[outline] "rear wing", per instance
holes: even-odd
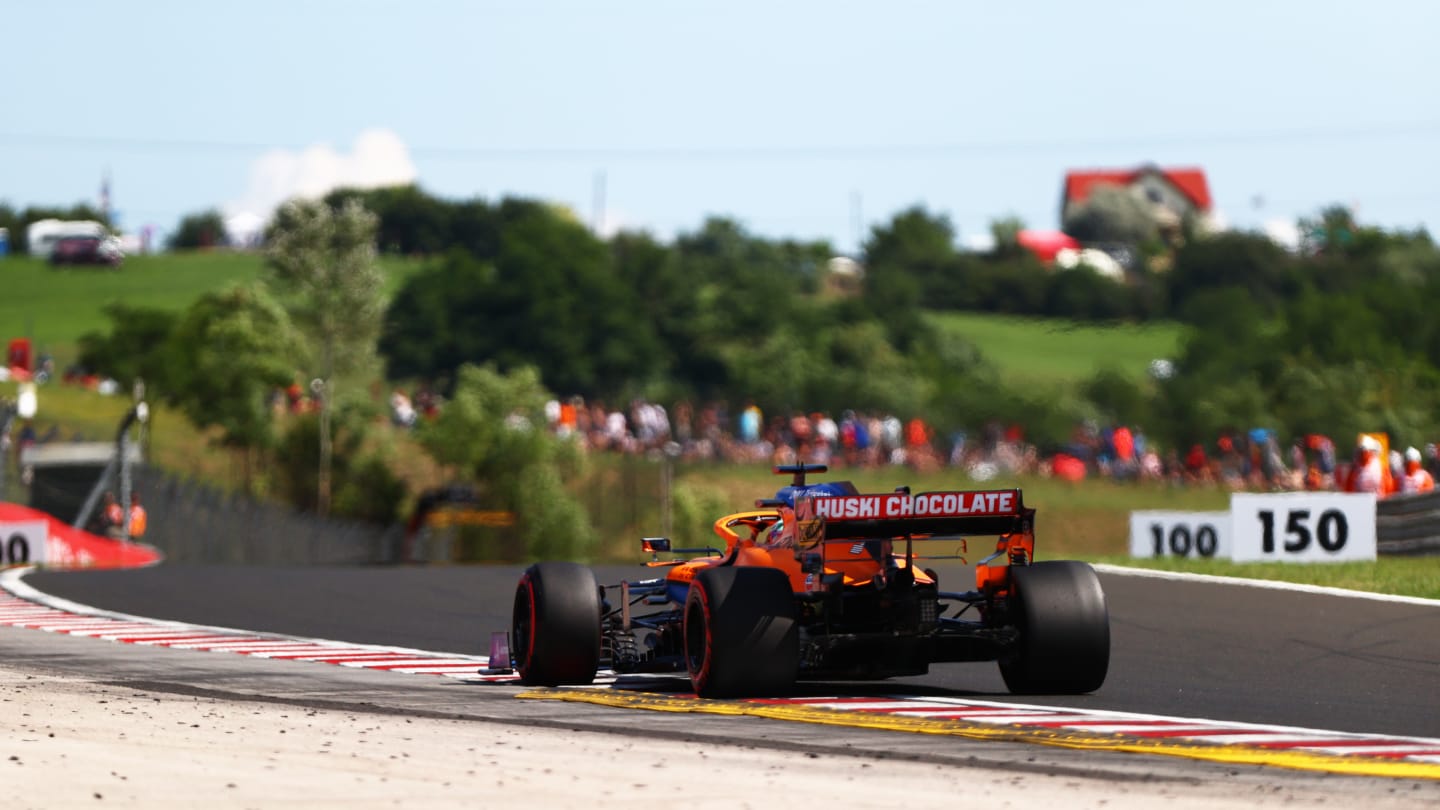
[[[796,505],[797,545],[806,549],[827,541],[866,539],[944,537],[981,535],[1032,534],[1035,510],[1024,506],[1020,489],[931,492],[912,495],[902,490],[895,493],[802,498]]]

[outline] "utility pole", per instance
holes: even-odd
[[[111,191],[111,173],[108,166],[102,174],[102,179],[99,196],[100,212],[107,227],[113,227]]]
[[[852,189],[851,198],[851,221],[853,241],[853,255],[858,257],[862,248],[864,236],[863,203],[863,196],[861,191]]]
[[[7,473],[10,463],[12,442],[10,436],[14,420],[18,412],[17,404],[8,399],[0,400],[0,500],[6,500]]]
[[[606,208],[606,174],[605,170],[598,170],[594,178],[592,224],[592,229],[597,237],[603,237],[603,230],[605,226]]]

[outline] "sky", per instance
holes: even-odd
[[[598,231],[645,230],[667,241],[721,215],[766,238],[822,239],[853,255],[872,228],[913,205],[950,218],[962,243],[985,236],[994,219],[1016,215],[1030,228],[1058,228],[1061,185],[1066,170],[1157,165],[1205,169],[1220,220],[1251,231],[1294,222],[1334,203],[1352,206],[1362,224],[1440,234],[1440,7],[1428,0],[1305,0],[912,2],[888,0],[526,2],[327,0],[196,2],[50,0],[0,3],[0,69],[6,77],[0,109],[0,201],[18,207],[96,202],[105,176],[121,228],[167,233],[187,214],[211,208],[265,218],[284,198],[407,181],[448,199],[528,197],[566,205]]]

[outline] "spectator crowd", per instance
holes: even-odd
[[[1433,491],[1440,460],[1435,443],[1391,449],[1384,434],[1362,434],[1344,453],[1330,436],[1311,433],[1284,442],[1268,428],[1224,431],[1211,442],[1181,447],[1160,447],[1139,426],[1079,424],[1063,445],[1040,447],[1028,441],[1022,425],[992,422],[973,434],[966,431],[938,432],[922,418],[846,410],[836,416],[823,411],[765,415],[752,399],[734,413],[725,401],[677,402],[670,409],[642,398],[616,407],[577,396],[549,401],[544,409],[548,430],[579,443],[588,451],[641,455],[664,455],[690,462],[787,464],[800,462],[822,464],[837,468],[904,466],[920,471],[959,469],[976,482],[1020,474],[1076,481],[1095,478],[1151,484],[1257,491],[1372,491],[1380,497]],[[439,413],[443,398],[429,387],[419,387],[412,396],[396,388],[387,398],[391,423],[405,429]],[[316,411],[321,392],[303,387],[298,379],[272,394],[270,405],[275,414]],[[516,427],[530,422],[514,416],[506,422]],[[38,437],[22,435],[20,445],[34,442]]]
[[[973,434],[963,430],[942,434],[921,418],[855,411],[766,414],[750,399],[736,412],[724,402],[677,402],[670,408],[639,398],[619,408],[577,397],[549,400],[544,413],[552,433],[579,442],[587,451],[666,456],[692,462],[787,464],[796,462],[827,464],[833,468],[903,466],[920,471],[959,469],[976,482],[1017,475],[1032,475],[1076,481],[1099,478],[1148,484],[1258,491],[1371,491],[1381,496],[1432,491],[1440,465],[1435,443],[1394,451],[1385,446],[1383,436],[1364,434],[1344,456],[1329,435],[1305,434],[1286,443],[1271,429],[1223,431],[1212,443],[1196,443],[1187,448],[1159,447],[1138,426],[1079,424],[1063,445],[1043,448],[1027,441],[1024,426],[992,422]],[[398,426],[412,427],[418,419],[437,413],[441,403],[433,394],[425,393],[423,409],[398,390],[391,395],[391,420]]]

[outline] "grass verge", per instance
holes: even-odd
[[[851,479],[862,492],[881,492],[907,483],[916,492],[931,490],[1020,487],[1026,504],[1036,508],[1036,556],[1038,560],[1079,559],[1090,562],[1228,577],[1271,580],[1440,600],[1440,557],[1382,557],[1376,561],[1315,564],[1271,563],[1236,563],[1218,560],[1138,559],[1128,556],[1129,514],[1134,510],[1227,511],[1230,493],[1216,489],[1187,490],[1091,480],[1077,484],[1042,478],[999,479],[979,484],[950,469],[922,475],[900,467],[874,470],[837,470],[816,480]],[[761,465],[738,467],[699,467],[683,470],[679,478],[688,487],[706,494],[707,506],[739,511],[785,482]],[[968,557],[972,563],[988,552],[972,542]],[[708,534],[693,539],[708,540]],[[617,547],[630,550],[631,544]]]
[[[1275,581],[1433,599],[1440,599],[1440,557],[1382,557],[1372,562],[1352,562],[1305,564],[1285,563],[1237,563],[1223,560],[1151,559],[1137,559],[1122,555],[1097,555],[1086,557],[1088,561],[1147,569]]]

